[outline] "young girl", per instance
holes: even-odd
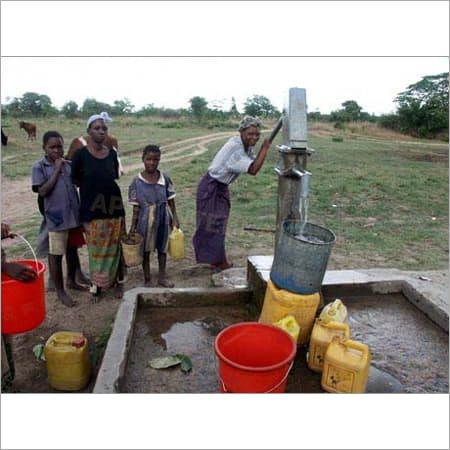
[[[166,266],[168,239],[171,228],[179,226],[174,199],[176,195],[171,179],[165,174],[158,170],[161,154],[160,147],[153,145],[149,145],[144,148],[142,159],[145,170],[135,177],[129,187],[129,201],[133,206],[133,214],[129,234],[137,232],[142,235],[143,239],[141,250],[143,254],[143,266],[145,286],[151,286],[150,261],[150,253],[157,249],[159,270],[158,275],[158,285],[165,287],[171,287],[175,286],[166,277]]]

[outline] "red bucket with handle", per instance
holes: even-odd
[[[46,267],[45,264],[37,260],[30,244],[22,236],[16,235],[25,241],[30,247],[35,258],[34,260],[18,260],[14,262],[24,264],[36,270],[38,275],[37,279],[30,282],[24,282],[14,279],[2,272],[1,277],[1,334],[17,334],[32,330],[40,325],[45,318],[46,313],[45,300],[45,287],[44,276]]]
[[[229,326],[220,332],[215,339],[215,351],[219,361],[220,392],[245,393],[281,393],[285,391],[288,374],[292,367],[297,348],[295,341],[287,332],[275,326],[256,322],[244,322]]]

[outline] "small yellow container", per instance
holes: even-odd
[[[267,286],[263,305],[259,319],[259,323],[272,324],[282,319],[288,315],[294,316],[300,328],[297,344],[304,345],[308,343],[320,300],[320,295],[318,292],[310,295],[297,294],[283,289],[280,289],[269,279]]]
[[[181,229],[174,227],[172,231],[169,236],[168,251],[172,259],[177,260],[185,258],[185,239],[184,234]]]
[[[282,329],[291,335],[295,342],[297,343],[300,331],[300,327],[297,322],[294,316],[293,315],[289,315],[278,321],[272,324]]]
[[[362,343],[351,340],[342,341],[339,337],[334,337],[332,341],[328,346],[325,356],[321,381],[321,385],[323,389],[329,392],[350,393],[364,393],[366,388],[370,367],[371,356],[368,346]]]
[[[331,321],[336,322],[345,322],[347,315],[347,309],[343,303],[340,299],[337,299],[332,302],[326,305],[322,310],[319,317],[321,319],[326,323]]]
[[[330,322],[326,323],[320,318],[315,321],[311,335],[307,360],[308,367],[315,372],[322,372],[324,359],[327,348],[334,336],[338,336],[345,340],[350,338],[350,329],[347,324],[336,322]]]
[[[87,339],[82,333],[74,332],[57,332],[50,336],[45,345],[44,350],[47,366],[48,380],[50,385],[56,390],[69,391],[77,391],[83,389],[89,381],[91,373],[91,367],[88,350],[88,343]]]

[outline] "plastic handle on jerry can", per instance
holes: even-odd
[[[62,345],[73,346],[79,348],[83,346],[85,342],[85,338],[83,337],[77,337],[75,338],[68,338],[70,339],[64,338],[56,338],[52,340],[52,344],[55,345]]]
[[[343,342],[343,344],[346,348],[353,349],[359,351],[365,356],[367,357],[369,354],[369,349],[366,345],[356,341],[348,340]]]
[[[344,333],[344,337],[345,337],[348,339],[350,336],[350,329],[348,325],[340,322],[334,322],[332,321],[325,324],[324,325],[325,327],[332,328],[336,330],[341,331]],[[332,326],[329,325],[332,324]]]

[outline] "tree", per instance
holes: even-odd
[[[203,117],[205,114],[207,110],[207,101],[202,97],[196,96],[194,97],[193,97],[189,100],[191,107],[192,114],[200,121]]]
[[[54,114],[58,111],[53,106],[51,100],[47,95],[41,95],[37,93],[33,92],[26,92],[22,97],[22,98],[18,100],[20,104],[19,109],[21,113],[25,115],[38,116],[45,116]]]
[[[109,113],[111,113],[111,106],[108,104],[100,102],[93,98],[86,98],[81,108],[81,112],[85,115],[89,116],[95,114],[97,114],[103,111],[105,111]]]
[[[114,101],[114,105],[112,109],[113,114],[122,115],[124,115],[129,114],[133,112],[134,106],[127,97],[123,99]]]
[[[394,100],[398,105],[399,126],[401,131],[422,137],[433,137],[442,132],[448,133],[449,93],[448,91],[449,83],[448,77],[450,73],[447,72],[436,75],[431,75],[423,77],[419,82],[411,85],[403,92],[399,94]]]
[[[78,112],[78,107],[77,103],[73,101],[68,101],[70,102],[65,103],[62,108],[61,110],[64,115],[68,118],[73,118],[77,116],[79,111]]]
[[[361,113],[362,109],[355,100],[347,100],[340,105],[343,106],[343,109],[331,112],[331,117],[332,121],[341,122],[359,121],[362,120]]]
[[[258,117],[270,117],[279,114],[279,111],[273,106],[268,98],[264,96],[260,95],[254,95],[254,96],[247,98],[244,104],[244,113],[251,116]]]

